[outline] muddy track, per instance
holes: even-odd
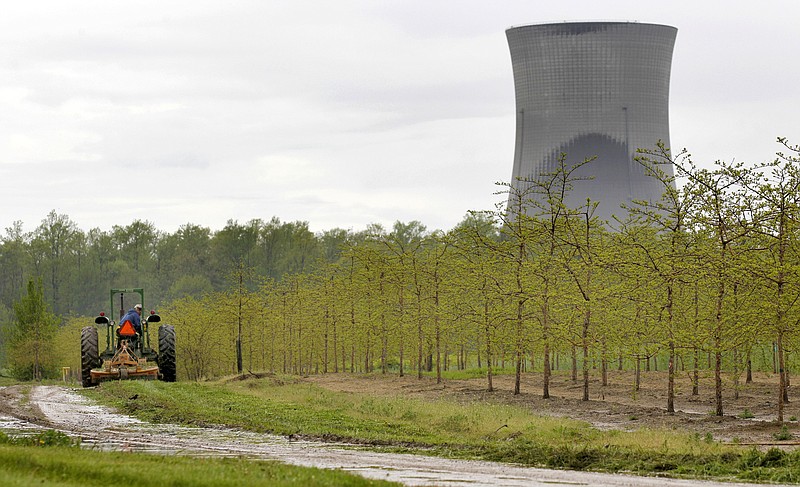
[[[492,485],[513,486],[590,485],[595,486],[741,486],[753,484],[719,483],[539,469],[520,467],[489,462],[453,460],[422,456],[380,453],[350,448],[346,445],[292,440],[282,437],[252,433],[223,428],[197,428],[143,422],[95,404],[66,388],[54,386],[36,386],[29,390],[16,386],[0,389],[0,426],[15,429],[53,428],[82,439],[82,444],[91,448],[118,451],[139,451],[158,454],[177,454],[207,456],[245,456],[251,458],[278,460],[290,464],[345,470],[367,477],[396,481],[408,485],[437,485],[460,486]]]

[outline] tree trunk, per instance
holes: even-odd
[[[739,355],[738,348],[734,347],[733,352],[733,369],[732,373],[733,377],[734,397],[734,401],[739,399],[740,378],[739,375]]]
[[[715,355],[715,405],[716,405],[715,414],[720,417],[724,415],[723,407],[722,386],[721,370],[722,360],[722,354],[719,350],[722,344],[717,344],[717,350],[714,355]]]
[[[699,396],[699,367],[700,353],[699,349],[695,346],[694,351],[693,371],[692,378],[692,396]]]
[[[543,353],[543,384],[542,395],[543,399],[548,399],[550,396],[551,364],[550,359],[549,321],[549,280],[545,279],[543,292],[542,313]]]
[[[589,359],[589,340],[588,334],[590,325],[591,313],[591,309],[588,300],[585,304],[586,307],[582,332],[583,365],[582,363],[583,375],[583,392],[582,401],[589,401],[589,366],[590,368]]]
[[[784,369],[785,371],[785,363],[783,349],[783,335],[782,331],[779,331],[777,337],[777,355],[779,363],[779,383],[778,406],[778,414],[777,420],[782,423],[784,419],[785,397],[784,395],[786,387]]]
[[[417,314],[418,356],[418,372],[417,377],[421,380],[423,376],[423,332],[421,312],[419,300],[422,299],[418,296]]]
[[[669,350],[668,377],[667,411],[670,415],[675,412],[674,406],[675,391],[675,352],[674,333],[673,310],[673,290],[671,284],[667,288],[667,302],[668,322],[669,342],[668,346]]]
[[[519,300],[517,304],[517,313],[516,322],[517,328],[516,332],[515,369],[515,378],[514,395],[519,395],[521,391],[521,379],[522,357],[522,343],[524,300]]]
[[[441,352],[441,332],[437,316],[435,319],[435,343],[436,365],[436,369],[437,383],[442,383],[442,375]]]
[[[746,358],[746,384],[749,384],[753,382],[752,375],[752,367],[751,352],[752,350],[749,346],[747,351]]]
[[[675,390],[675,345],[673,341],[669,341],[669,353],[668,376],[668,383],[667,412],[671,414],[675,412],[674,406]]]
[[[387,361],[388,357],[388,331],[386,325],[386,321],[385,316],[382,312],[381,319],[382,324],[381,353],[381,373],[385,375],[388,370],[388,365]]]
[[[400,287],[399,304],[399,308],[400,312],[399,321],[399,376],[404,378],[404,324],[403,320],[404,316],[404,296],[402,287]]]
[[[328,374],[329,350],[329,325],[330,319],[329,310],[326,305],[325,311],[323,339],[323,358],[322,356],[323,364],[323,374]]]
[[[714,353],[715,394],[716,416],[723,416],[723,404],[722,389],[723,385],[721,376],[722,354],[723,312],[723,303],[725,295],[725,280],[726,276],[721,271],[718,277],[719,281],[715,312]],[[722,251],[722,261],[725,262],[725,247],[723,244]]]
[[[491,393],[493,390],[493,379],[492,362],[493,358],[491,330],[491,326],[489,316],[489,306],[488,301],[484,301],[484,325],[486,340],[486,352],[487,374],[487,390]]]
[[[571,380],[573,381],[577,381],[577,349],[575,345],[573,345],[571,351],[572,349],[571,360]]]

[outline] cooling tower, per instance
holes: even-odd
[[[668,107],[671,60],[677,29],[669,26],[634,22],[566,22],[512,27],[506,31],[512,60],[516,100],[516,143],[512,178],[535,179],[554,171],[560,154],[565,153],[570,166],[591,156],[597,159],[579,170],[578,176],[591,179],[577,181],[565,202],[570,208],[585,205],[588,198],[598,203],[595,215],[610,221],[613,213],[622,218],[627,213],[619,206],[632,200],[656,200],[662,195],[663,186],[648,176],[634,158],[637,148],[654,149],[659,139],[670,148]],[[665,166],[663,170],[672,176],[672,166]]]

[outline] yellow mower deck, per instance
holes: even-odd
[[[106,380],[114,380],[137,379],[154,380],[158,379],[159,367],[154,365],[147,365],[146,359],[139,358],[128,349],[127,342],[123,341],[120,346],[120,348],[111,360],[105,361],[102,368],[92,369],[90,373],[92,382],[97,383]]]

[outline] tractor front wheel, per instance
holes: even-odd
[[[158,361],[160,380],[167,382],[176,382],[176,376],[175,331],[173,325],[161,325],[159,328],[159,340]]]
[[[88,326],[81,329],[81,371],[82,387],[88,387],[92,386],[91,374],[91,370],[101,365],[99,356],[98,339],[98,330],[93,326]]]

